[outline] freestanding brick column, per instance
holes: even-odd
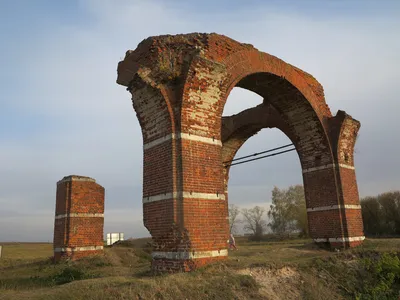
[[[263,128],[276,127],[283,131],[292,141],[297,151],[302,166],[306,200],[311,237],[318,243],[328,243],[334,247],[356,246],[364,239],[356,181],[352,156],[359,123],[343,112],[333,116],[325,100],[322,86],[309,74],[275,57],[257,50],[252,45],[242,44],[223,35],[194,33],[183,35],[170,35],[151,37],[141,42],[135,51],[127,51],[125,58],[119,63],[117,83],[125,86],[132,95],[132,101],[142,130],[144,166],[143,175],[143,198],[144,224],[152,236],[154,244],[152,266],[155,271],[188,271],[207,263],[227,257],[227,240],[229,236],[228,211],[227,207],[229,168],[223,163],[231,159],[246,140]],[[223,110],[230,92],[235,87],[244,88],[262,96],[264,100],[261,105],[230,117],[222,117]]]
[[[75,175],[71,175],[65,177],[57,183],[54,235],[54,260],[58,261],[63,258],[76,259],[95,254],[101,254],[103,250],[104,202],[104,188],[95,182],[95,180],[89,177]]]

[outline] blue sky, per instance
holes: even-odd
[[[140,129],[127,92],[115,83],[117,64],[128,49],[134,49],[141,40],[152,35],[194,32],[215,32],[227,35],[239,41],[253,44],[258,49],[279,57],[314,75],[324,86],[327,102],[333,113],[342,108],[361,122],[360,138],[357,144],[356,166],[360,195],[365,196],[400,188],[399,134],[396,124],[398,110],[400,46],[398,31],[400,27],[400,1],[212,1],[150,0],[12,1],[0,0],[0,89],[2,93],[0,100],[0,229],[0,240],[43,241],[52,240],[56,182],[65,175],[78,174],[93,177],[106,188],[106,208],[105,231],[123,231],[127,237],[148,235],[141,218],[142,144]],[[302,182],[300,165],[296,153],[290,153],[273,158],[238,166],[232,169],[229,187],[229,202],[245,207],[260,205],[267,207],[273,185],[284,187]],[[237,155],[244,155],[287,143],[287,138],[278,131],[265,129],[247,142]],[[234,89],[225,108],[224,114],[229,115],[262,102],[258,96],[244,90]]]

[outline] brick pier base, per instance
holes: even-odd
[[[214,262],[223,260],[227,259],[228,255],[228,250],[224,249],[219,251],[208,251],[197,254],[190,253],[186,252],[153,252],[152,269],[155,272],[165,272],[169,273],[180,272],[186,272],[194,270],[198,268]]]
[[[103,254],[103,237],[104,215],[104,188],[98,184],[91,178],[82,176],[72,175],[65,177],[57,183],[56,205],[54,229],[54,240],[53,244],[54,252],[54,259],[56,262],[62,259],[77,259],[92,255]]]

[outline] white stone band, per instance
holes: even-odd
[[[339,167],[354,170],[355,168],[356,167],[344,164],[327,164],[322,166],[309,168],[302,171],[303,174],[306,173],[312,172],[320,170],[328,169],[336,167]]]
[[[103,250],[104,247],[102,246],[85,246],[87,247],[83,247],[65,248],[54,248],[54,252],[75,252],[88,251],[92,251]]]
[[[71,217],[85,217],[83,218],[90,217],[104,217],[104,214],[98,213],[71,213],[69,214],[63,214],[57,215],[56,214],[55,219],[61,219]]]
[[[365,240],[365,236],[361,236],[357,237],[350,237],[332,238],[318,238],[314,239],[314,242],[346,242],[361,241]]]
[[[179,260],[196,259],[213,257],[217,257],[228,256],[228,252],[227,248],[222,250],[205,251],[177,252],[153,252],[152,254],[152,258],[155,259],[166,259]]]
[[[174,138],[174,134],[170,134],[163,137],[159,138],[143,145],[143,149],[146,150],[163,143],[170,140]]]
[[[168,193],[162,194],[146,197],[143,198],[143,203],[147,203],[164,200],[171,199],[175,199],[179,197],[194,199],[218,200],[225,200],[225,196],[223,193],[219,194],[209,193],[185,192],[175,192],[173,193]]]
[[[189,140],[211,144],[215,145],[222,146],[222,142],[219,140],[211,138],[185,133],[173,133],[157,139],[148,143],[144,144],[143,149],[146,150],[163,143],[172,139],[182,139]]]
[[[211,138],[201,136],[193,135],[186,133],[180,133],[179,137],[178,138],[195,141],[211,144],[222,146],[222,142],[219,140]]]
[[[330,206],[327,206],[311,208],[307,208],[307,212],[324,211],[330,210],[347,209],[361,209],[361,205],[334,205]]]

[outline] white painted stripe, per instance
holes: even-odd
[[[164,193],[166,194],[161,194],[147,197],[143,197],[142,201],[143,203],[147,203],[159,201],[165,200],[172,199],[176,198],[175,193]]]
[[[317,239],[313,239],[313,241],[318,243],[323,242],[328,242],[328,238],[315,238]]]
[[[349,237],[331,238],[317,238],[313,240],[318,243],[319,242],[346,242],[361,241],[365,240],[365,236],[361,236],[357,237]]]
[[[201,136],[193,135],[185,133],[180,133],[180,138],[183,139],[195,141],[211,144],[222,146],[222,142],[219,140],[211,138]]]
[[[171,199],[175,199],[179,197],[194,199],[198,199],[217,200],[225,200],[225,195],[223,194],[206,193],[186,192],[176,192],[172,193],[168,193],[162,194],[146,197],[143,198],[142,202],[144,203],[148,203],[158,201]]]
[[[309,208],[308,207],[307,212],[322,211],[332,210],[345,209],[361,209],[361,205],[333,205],[331,206],[325,206],[321,207]]]
[[[314,167],[302,170],[303,174],[305,173],[321,170],[331,168],[335,165],[332,164],[329,164],[321,166],[317,167]]]
[[[350,237],[334,238],[330,238],[329,241],[332,242],[346,242],[361,241],[365,240],[365,236],[362,236],[358,237]]]
[[[196,141],[215,145],[222,146],[222,142],[219,140],[211,138],[185,133],[178,133],[176,134],[172,133],[157,139],[148,143],[144,144],[143,149],[146,150],[163,143],[172,139],[182,139]]]
[[[353,170],[355,170],[355,167],[353,166],[348,165],[344,164],[338,164],[339,167],[345,168]]]
[[[181,197],[193,199],[197,199],[218,200],[225,200],[225,195],[223,194],[206,193],[186,192],[175,192],[173,193],[169,193],[161,194],[153,196],[145,197],[143,199],[143,203],[146,203],[158,201],[170,199],[175,199],[179,197]]]
[[[228,252],[227,248],[222,250],[205,251],[177,252],[153,252],[152,255],[153,259],[168,259],[176,260],[197,259],[202,258],[217,257],[228,256]]]
[[[72,213],[68,214],[63,214],[57,215],[56,214],[55,219],[59,219],[71,217],[104,217],[104,214],[98,213]]]
[[[303,174],[306,173],[312,172],[320,170],[328,169],[330,168],[339,167],[354,170],[355,168],[356,167],[344,164],[327,164],[322,166],[309,168],[302,171]]]
[[[187,192],[182,192],[182,196],[185,198],[198,199],[217,200],[225,200],[225,196],[223,193],[219,194],[209,193],[205,193]]]
[[[143,149],[146,150],[163,143],[170,140],[174,138],[174,134],[170,134],[163,137],[162,137],[148,143],[144,144]]]
[[[54,248],[54,252],[75,252],[88,251],[92,251],[103,250],[104,247],[102,246],[85,246],[87,247],[83,247],[65,248]]]

